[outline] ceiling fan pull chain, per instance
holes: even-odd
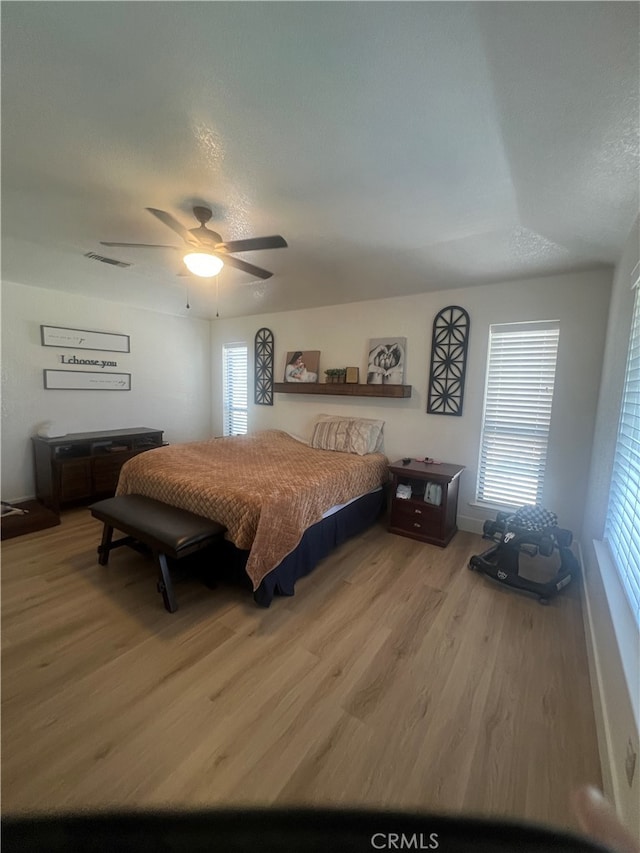
[[[220,274],[216,275],[216,318],[219,318],[218,304],[219,302],[219,275]]]
[[[187,284],[186,291],[186,308],[190,310],[188,285]]]

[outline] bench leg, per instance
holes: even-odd
[[[175,612],[178,608],[169,571],[167,560],[165,555],[161,553],[156,553],[155,555],[159,568],[159,578],[157,586],[159,592],[162,594],[165,607],[169,612]]]
[[[101,543],[97,550],[99,565],[107,565],[111,548],[111,544],[114,527],[105,522],[104,525]]]

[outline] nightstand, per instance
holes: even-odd
[[[459,481],[464,466],[447,463],[424,463],[412,459],[408,464],[404,465],[400,459],[388,467],[392,477],[391,497],[390,532],[419,540],[423,542],[445,547],[457,531],[456,523]],[[401,491],[410,492],[410,497],[402,498],[397,496],[399,486],[405,487]]]

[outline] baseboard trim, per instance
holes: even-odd
[[[26,496],[15,497],[7,499],[3,497],[2,500],[8,503],[14,504],[23,503],[29,501],[33,501],[37,499],[35,495],[24,495]]]
[[[640,780],[637,769],[630,779],[627,763],[628,749],[639,753],[640,725],[640,650],[638,643],[638,625],[605,542],[595,539],[581,541],[580,548],[584,578],[582,599],[584,603],[583,614],[593,702],[604,792],[614,805],[622,821],[640,838]]]
[[[591,599],[588,584],[584,582],[581,585],[581,594],[583,621],[587,651],[592,698],[600,758],[603,788],[603,792],[612,802],[616,802],[612,755],[613,754],[611,732],[606,705],[603,699],[605,695],[601,663],[596,640],[593,620]],[[585,564],[581,545],[578,541],[577,547],[580,563],[584,570]]]
[[[481,520],[470,516],[458,515],[457,520],[457,527],[461,530],[482,535],[483,531],[483,526],[486,519]]]

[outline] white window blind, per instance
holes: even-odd
[[[553,396],[560,325],[555,322],[498,325],[490,326],[489,354],[487,367],[483,421],[476,498],[482,502],[512,507],[541,503]]]
[[[225,436],[247,434],[248,422],[248,350],[245,344],[224,344],[223,349],[223,432]]]
[[[614,460],[605,533],[607,541],[637,622],[640,626],[640,292],[640,288],[636,287],[633,316],[621,410]]]

